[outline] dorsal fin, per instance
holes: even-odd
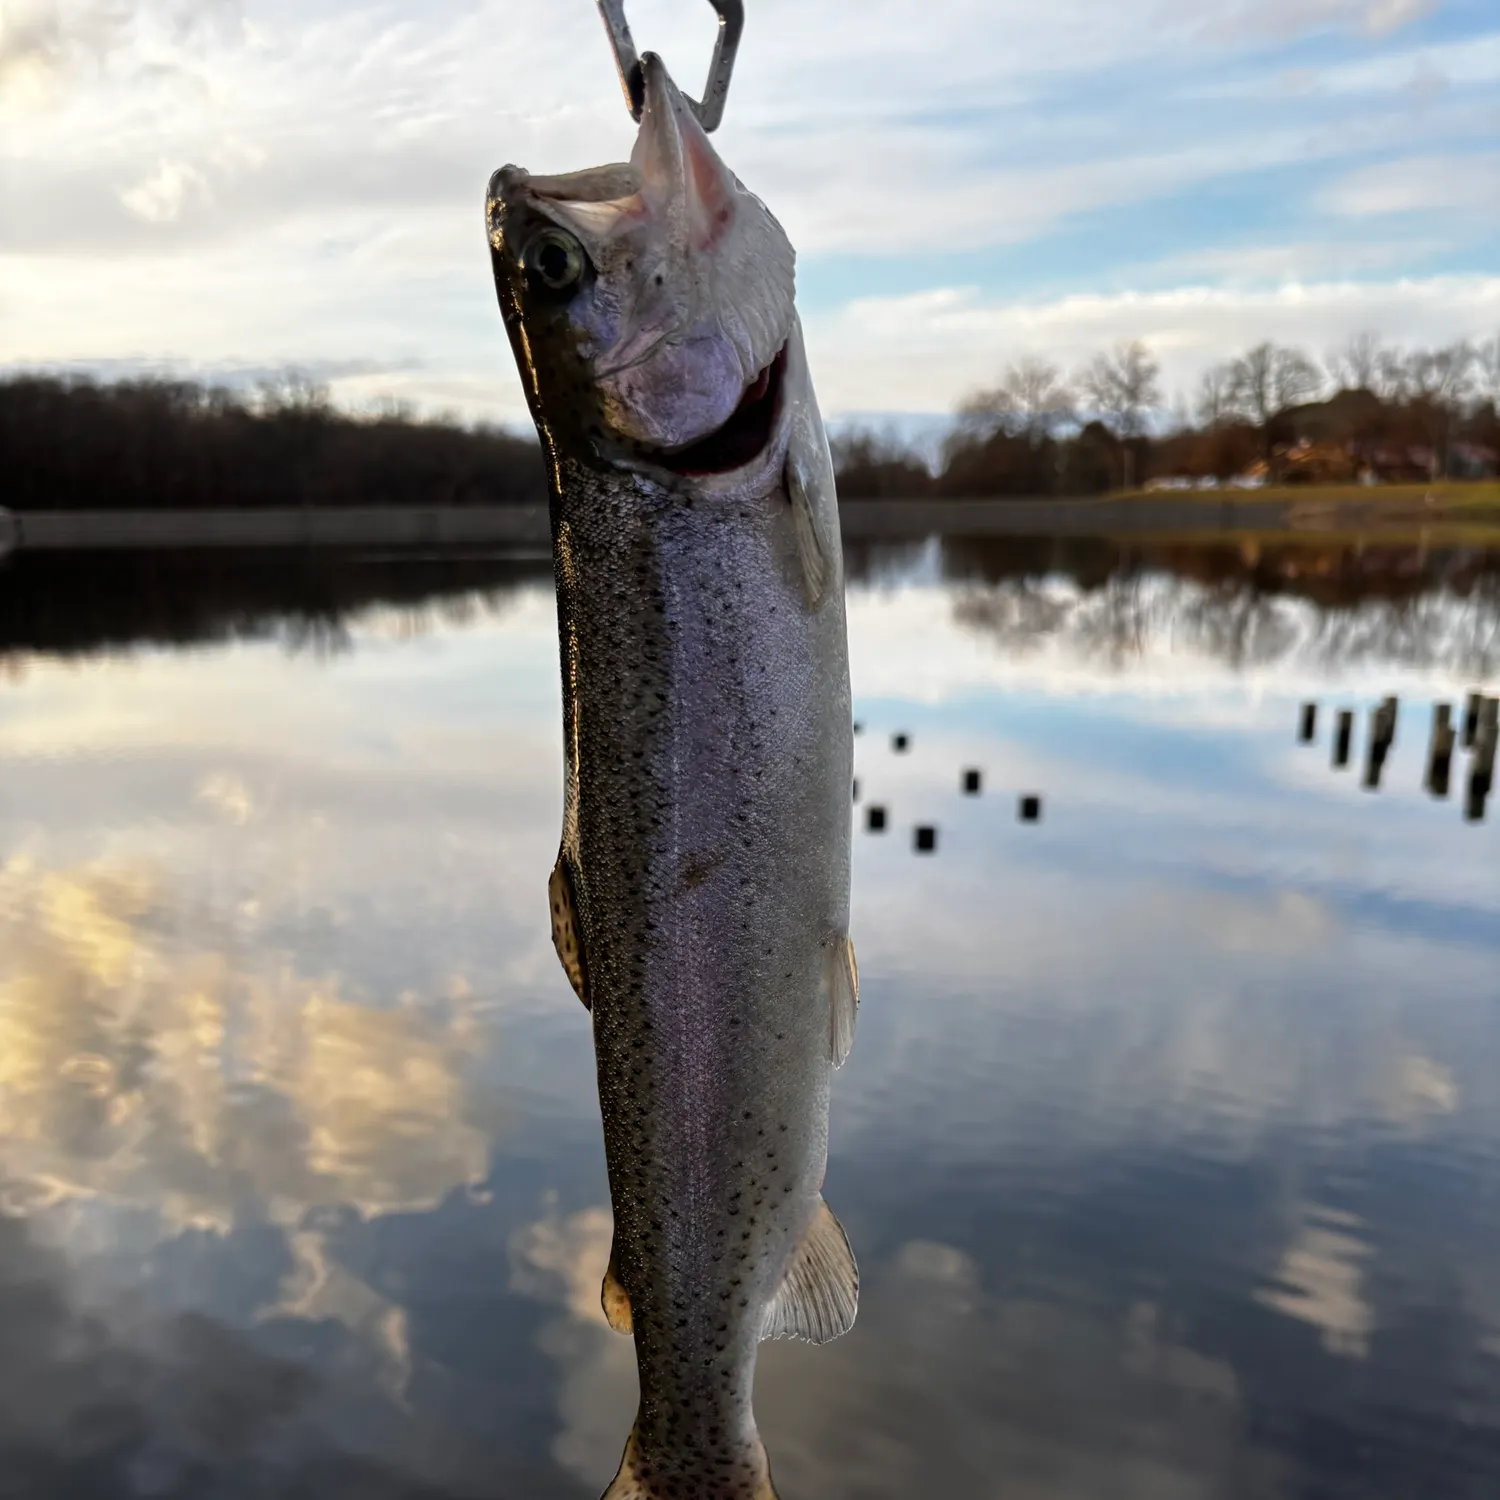
[[[824,1344],[848,1331],[855,1321],[859,1287],[857,1266],[841,1225],[820,1197],[817,1211],[794,1254],[778,1293],[766,1310],[762,1325],[761,1338],[791,1337]]]

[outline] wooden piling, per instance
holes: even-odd
[[[1467,750],[1473,747],[1478,727],[1481,706],[1485,696],[1478,692],[1471,692],[1467,698],[1462,731],[1462,747]]]
[[[1354,715],[1352,710],[1340,710],[1337,717],[1333,748],[1332,764],[1336,768],[1345,768],[1349,763],[1353,729]]]
[[[1447,798],[1450,790],[1452,758],[1457,736],[1452,721],[1452,708],[1450,704],[1440,703],[1434,706],[1433,724],[1424,786],[1434,798]]]
[[[1488,797],[1493,787],[1497,742],[1500,738],[1500,700],[1489,700],[1481,708],[1474,744],[1470,769],[1466,817],[1471,822],[1483,821]]]
[[[1394,741],[1397,712],[1397,699],[1387,697],[1371,713],[1368,751],[1363,785],[1366,790],[1379,790],[1384,766]]]

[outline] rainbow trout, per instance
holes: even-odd
[[[611,1326],[636,1337],[639,1408],[609,1500],[775,1500],[751,1401],[758,1342],[771,1336],[828,1341],[854,1322],[858,1271],[841,1227],[822,1201],[830,1075],[852,1044],[858,982],[848,932],[852,746],[840,538],[832,466],[794,308],[794,251],[778,222],[725,166],[657,56],[644,57],[644,111],[630,162],[553,177],[502,167],[488,185],[487,219],[498,298],[548,463],[562,677],[565,798],[560,852],[549,883],[554,946],[592,1021],[615,1233],[602,1299]]]

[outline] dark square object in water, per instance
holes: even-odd
[[[920,825],[915,828],[914,845],[916,852],[927,853],[934,852],[936,848],[937,836],[937,831],[935,827],[928,825]]]
[[[963,772],[962,785],[965,795],[978,795],[981,789],[981,772],[976,769],[967,769]]]
[[[887,825],[887,818],[886,809],[882,806],[870,806],[867,810],[866,822],[867,830],[871,832],[884,832]]]
[[[1031,823],[1039,821],[1041,814],[1041,798],[1036,795],[1026,795],[1020,798],[1019,809],[1019,814],[1021,821]]]
[[[898,753],[904,753],[909,749],[910,741],[909,736],[905,732],[897,733],[892,736],[892,749]]]

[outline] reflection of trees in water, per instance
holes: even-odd
[[[1308,643],[1311,656],[1320,661],[1343,663],[1389,660],[1411,665],[1449,667],[1479,680],[1500,672],[1500,577],[1494,577],[1464,595],[1444,594],[1375,604],[1356,611],[1319,615],[1316,634]]]
[[[1002,638],[1014,655],[1024,654],[1055,634],[1063,626],[1071,611],[1071,603],[1054,596],[1035,580],[1021,579],[1009,585],[970,590],[961,595],[954,609],[959,622]]]
[[[1300,634],[1291,607],[1284,601],[1221,585],[1206,589],[1131,565],[1088,593],[1061,592],[1054,582],[1026,579],[963,590],[954,607],[959,623],[999,638],[1011,654],[1027,654],[1059,641],[1085,659],[1120,671],[1148,654],[1154,642],[1168,643],[1218,658],[1238,669],[1279,660],[1294,646]]]
[[[1152,629],[1151,608],[1147,576],[1133,567],[1114,574],[1101,588],[1088,596],[1090,606],[1076,621],[1077,637],[1083,650],[1092,657],[1107,660],[1116,668],[1142,654]]]
[[[1322,666],[1375,662],[1442,666],[1480,678],[1500,669],[1500,551],[1237,541],[1146,545],[1085,537],[952,537],[905,542],[852,542],[845,551],[850,586],[868,588],[937,580],[955,592],[957,620],[1019,654],[1059,642],[1087,659],[1121,669],[1156,645],[1195,650],[1238,669],[1272,664],[1298,651]],[[181,553],[20,555],[5,569],[0,594],[0,653],[34,651],[70,654],[131,646],[274,639],[293,651],[327,658],[350,649],[350,616],[376,605],[392,611],[389,629],[414,636],[443,623],[461,627],[505,607],[522,588],[550,584],[548,560],[454,555],[374,559],[324,552],[268,554]]]
[[[1301,635],[1294,611],[1285,600],[1226,582],[1203,590],[1178,583],[1176,609],[1169,612],[1176,640],[1200,652],[1225,661],[1236,669],[1266,665],[1288,655]]]
[[[1056,646],[1093,663],[1120,670],[1155,649],[1183,649],[1211,657],[1236,670],[1270,665],[1297,655],[1321,667],[1369,663],[1442,668],[1480,679],[1500,670],[1500,553],[1466,549],[1434,554],[1405,549],[1214,546],[1135,547],[1105,542],[1079,543],[993,540],[948,542],[944,551],[944,574],[958,587],[954,614],[959,623],[995,639],[1011,654],[1021,655]]]
[[[524,584],[550,581],[549,561],[454,555],[442,558],[372,559],[330,552],[222,553],[200,551],[108,554],[23,554],[11,560],[0,584],[0,653],[34,651],[69,654],[140,645],[177,645],[275,638],[294,651],[329,657],[349,648],[348,617],[360,610],[383,605],[399,611],[397,629],[413,635],[432,627],[432,616],[467,624],[483,610],[501,610]]]

